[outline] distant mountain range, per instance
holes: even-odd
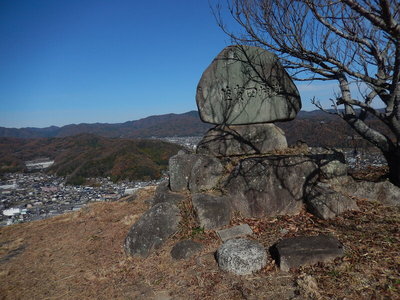
[[[0,128],[0,176],[5,173],[26,170],[25,161],[43,157],[47,157],[55,161],[54,165],[47,171],[62,176],[66,176],[68,182],[74,184],[83,184],[87,178],[101,176],[109,176],[115,181],[126,179],[133,180],[146,180],[158,178],[167,167],[169,157],[175,154],[182,147],[157,140],[138,139],[138,138],[180,136],[202,136],[212,125],[201,122],[197,110],[182,114],[169,114],[157,116],[152,116],[139,120],[116,124],[82,124],[59,127],[14,129],[10,128]],[[285,131],[289,146],[300,140],[311,146],[340,147],[365,147],[370,146],[365,140],[355,137],[355,133],[347,124],[337,116],[318,111],[305,112],[301,111],[293,121],[275,123]],[[369,119],[370,125],[386,134],[391,134],[377,119]]]
[[[104,137],[113,138],[142,138],[157,137],[180,136],[201,136],[214,125],[201,122],[197,111],[191,111],[183,114],[170,114],[151,116],[139,120],[113,124],[101,123],[88,124],[84,123],[80,124],[73,124],[60,127],[55,126],[44,128],[20,128],[22,129],[0,127],[0,137],[30,138],[47,138],[72,136],[80,134],[92,134]],[[302,140],[311,146],[350,147],[355,143],[348,137],[354,136],[355,132],[342,120],[337,116],[323,112],[319,110],[307,111],[300,111],[294,121],[275,123],[285,131],[289,144],[292,144],[298,140]],[[390,135],[390,132],[377,120],[372,119],[368,121],[375,128],[385,133]]]
[[[86,124],[88,123],[66,125],[61,127],[54,126],[43,128],[33,128],[29,127],[20,129],[0,127],[0,137],[34,138],[55,137],[63,137],[86,133],[93,134],[105,137],[120,138],[134,138],[180,136],[186,136],[201,135],[208,130],[211,126],[200,121],[197,111],[192,111],[182,114],[170,114],[151,116],[138,120],[112,124],[102,123]]]

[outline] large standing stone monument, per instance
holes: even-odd
[[[334,217],[348,209],[357,208],[355,201],[347,200],[345,206],[337,209],[337,205],[343,199],[327,188],[318,188],[320,179],[330,179],[346,175],[346,169],[342,168],[343,156],[338,157],[337,152],[332,150],[315,151],[294,148],[287,151],[288,146],[284,132],[273,123],[279,121],[288,121],[293,120],[301,107],[299,94],[293,82],[275,55],[260,48],[236,45],[225,48],[204,72],[198,85],[196,98],[201,120],[217,125],[209,131],[198,145],[196,154],[182,151],[169,159],[169,184],[160,186],[157,190],[150,209],[132,227],[125,241],[125,250],[130,255],[147,256],[162,245],[164,241],[178,230],[181,212],[178,203],[190,200],[197,219],[197,225],[207,230],[220,228],[229,225],[232,216],[238,213],[245,217],[254,218],[284,214],[295,214],[303,210],[305,200],[308,208],[324,217],[326,209],[319,204],[329,203],[329,217]],[[232,270],[237,274],[247,274],[262,268],[265,263],[265,250],[249,241],[228,240],[225,246],[233,244],[225,253],[225,247],[218,249],[219,263],[222,269]],[[189,243],[175,247],[172,255],[180,258],[190,254],[193,243]],[[328,202],[324,197],[328,194],[332,196]]]
[[[196,99],[201,119],[205,122],[214,124],[237,125],[261,123],[290,120],[294,119],[301,107],[300,97],[297,88],[278,60],[276,55],[258,47],[238,45],[227,47],[221,51],[204,72],[197,87]]]
[[[292,80],[279,62],[276,55],[258,47],[237,45],[227,47],[221,51],[204,72],[199,82],[197,89],[196,100],[201,119],[206,122],[218,125],[209,131],[200,143],[198,149],[198,153],[207,154],[220,157],[236,155],[266,153],[272,150],[287,148],[286,138],[283,132],[273,124],[265,124],[280,121],[286,121],[294,119],[301,107],[300,97],[297,89]]]

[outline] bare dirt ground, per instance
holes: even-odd
[[[254,231],[253,238],[259,241],[267,248],[282,238],[303,235],[332,234],[344,244],[346,255],[332,263],[305,267],[286,273],[280,272],[270,257],[265,269],[250,276],[237,277],[220,271],[214,258],[214,252],[221,243],[214,231],[204,232],[195,228],[189,206],[181,207],[184,213],[181,231],[158,250],[147,258],[126,257],[122,245],[129,228],[147,208],[146,200],[152,197],[154,186],[140,191],[135,200],[129,199],[123,201],[92,204],[82,210],[49,219],[0,228],[0,299],[196,299],[400,299],[400,231],[400,208],[390,208],[358,198],[359,212],[352,212],[330,221],[322,221],[304,212],[295,216],[283,216],[258,220],[235,217],[232,224],[248,223]],[[170,251],[175,242],[184,237],[190,237],[204,244],[204,248],[200,254],[188,260],[176,261],[171,258]]]

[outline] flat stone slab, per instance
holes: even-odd
[[[251,235],[253,232],[249,225],[247,224],[243,224],[235,226],[226,229],[218,230],[217,233],[221,240],[224,242],[230,239],[241,237],[248,235]]]
[[[288,147],[287,141],[284,133],[280,128],[273,124],[254,124],[250,125],[243,125],[217,126],[209,130],[197,146],[196,153],[211,155],[218,157],[222,157],[249,154],[257,154],[266,153],[270,151],[284,149]]]
[[[229,272],[233,273],[237,275],[247,275],[260,270],[266,265],[267,254],[263,246],[259,243],[253,240],[242,239],[232,239],[227,241],[221,245],[216,254],[219,267],[223,270]]]
[[[334,260],[335,258],[342,257],[344,253],[343,245],[339,241],[333,237],[324,235],[318,235],[320,236],[301,237],[297,237],[285,239],[273,246],[270,250],[273,258],[276,260],[279,265],[281,270],[286,272],[293,268],[297,268],[304,265],[311,265],[320,262],[329,262]]]
[[[299,93],[292,80],[280,63],[276,55],[261,48],[241,45],[227,47],[223,49],[204,72],[199,82],[197,89],[196,100],[201,119],[206,123],[232,125],[261,123],[290,120],[294,119],[301,107],[301,103]]]

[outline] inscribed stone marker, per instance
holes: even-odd
[[[284,121],[294,119],[301,106],[300,96],[297,89],[292,80],[279,62],[276,55],[258,47],[242,46],[228,46],[218,55],[204,72],[197,87],[196,100],[201,119],[205,122],[216,124],[236,125]]]

